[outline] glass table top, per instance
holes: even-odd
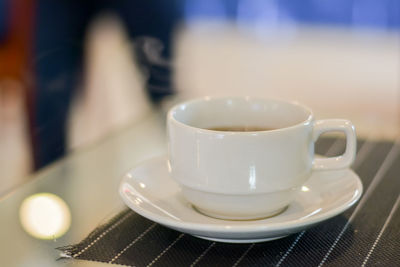
[[[123,205],[118,193],[118,187],[123,174],[140,161],[166,152],[164,112],[153,111],[138,122],[109,136],[100,142],[78,150],[65,158],[52,164],[32,176],[30,181],[4,197],[0,201],[0,212],[1,262],[1,266],[91,266],[100,264],[82,261],[57,260],[60,254],[55,248],[79,242],[97,226],[122,209]]]

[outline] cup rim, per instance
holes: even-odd
[[[176,124],[182,127],[204,133],[213,134],[218,134],[241,135],[250,135],[272,133],[280,132],[300,127],[310,123],[314,120],[314,114],[310,108],[296,101],[290,101],[274,98],[253,97],[249,96],[233,96],[217,97],[205,96],[181,102],[177,104],[170,108],[167,115],[167,120]],[[223,131],[213,130],[192,126],[188,124],[182,122],[176,119],[173,114],[180,107],[184,105],[192,104],[198,102],[210,101],[215,100],[221,100],[223,99],[238,99],[253,100],[270,101],[293,105],[306,111],[308,115],[306,119],[298,123],[289,126],[276,129],[261,131]]]

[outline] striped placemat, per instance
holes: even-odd
[[[275,241],[251,244],[230,244],[207,241],[166,228],[143,217],[128,209],[124,210],[108,222],[94,230],[91,234],[78,244],[61,248],[61,257],[65,258],[105,262],[130,266],[400,266],[400,147],[398,143],[388,142],[365,141],[359,140],[357,157],[353,167],[362,180],[364,187],[364,194],[356,205],[342,214],[305,231]],[[319,154],[330,156],[342,153],[345,147],[344,139],[323,138],[319,141],[316,149]]]

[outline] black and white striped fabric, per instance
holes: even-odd
[[[142,217],[129,209],[123,211],[106,224],[96,229],[85,239],[77,245],[60,248],[64,258],[105,262],[130,266],[400,266],[400,144],[389,142],[359,141],[357,156],[353,169],[359,174],[364,186],[363,196],[356,205],[344,213],[303,232],[275,241],[252,244],[228,244],[203,240],[164,227]],[[343,139],[324,138],[317,145],[317,153],[329,156],[344,152],[345,143]]]

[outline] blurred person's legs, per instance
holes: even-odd
[[[35,162],[36,169],[42,167],[65,154],[66,146],[66,127],[70,104],[80,76],[81,70],[85,32],[90,21],[99,10],[114,11],[120,16],[124,22],[130,37],[137,40],[136,50],[139,62],[146,69],[148,90],[152,99],[157,100],[172,92],[170,66],[168,62],[171,55],[173,29],[180,16],[181,0],[167,1],[160,0],[144,1],[125,0],[115,1],[85,1],[63,0],[56,1],[46,0],[39,0],[37,14],[35,48],[35,59],[36,83],[34,124],[36,128],[34,132]],[[136,39],[140,37],[149,37],[159,41],[163,47],[162,56],[167,62],[157,61],[150,57],[143,47],[149,39]]]
[[[66,133],[65,128],[71,99],[76,88],[81,67],[83,48],[84,34],[92,12],[86,1],[62,0],[55,1],[49,0],[39,0],[36,13],[34,59],[34,67],[36,83],[34,97],[34,126],[33,135],[35,167],[40,168],[63,155],[66,148]]]
[[[147,77],[147,88],[149,95],[154,102],[164,97],[173,93],[172,82],[172,71],[170,63],[172,56],[174,32],[183,15],[182,12],[184,0],[172,0],[168,1],[160,0],[140,1],[122,0],[113,2],[116,12],[120,15],[124,22],[131,39],[134,41],[137,58]]]

